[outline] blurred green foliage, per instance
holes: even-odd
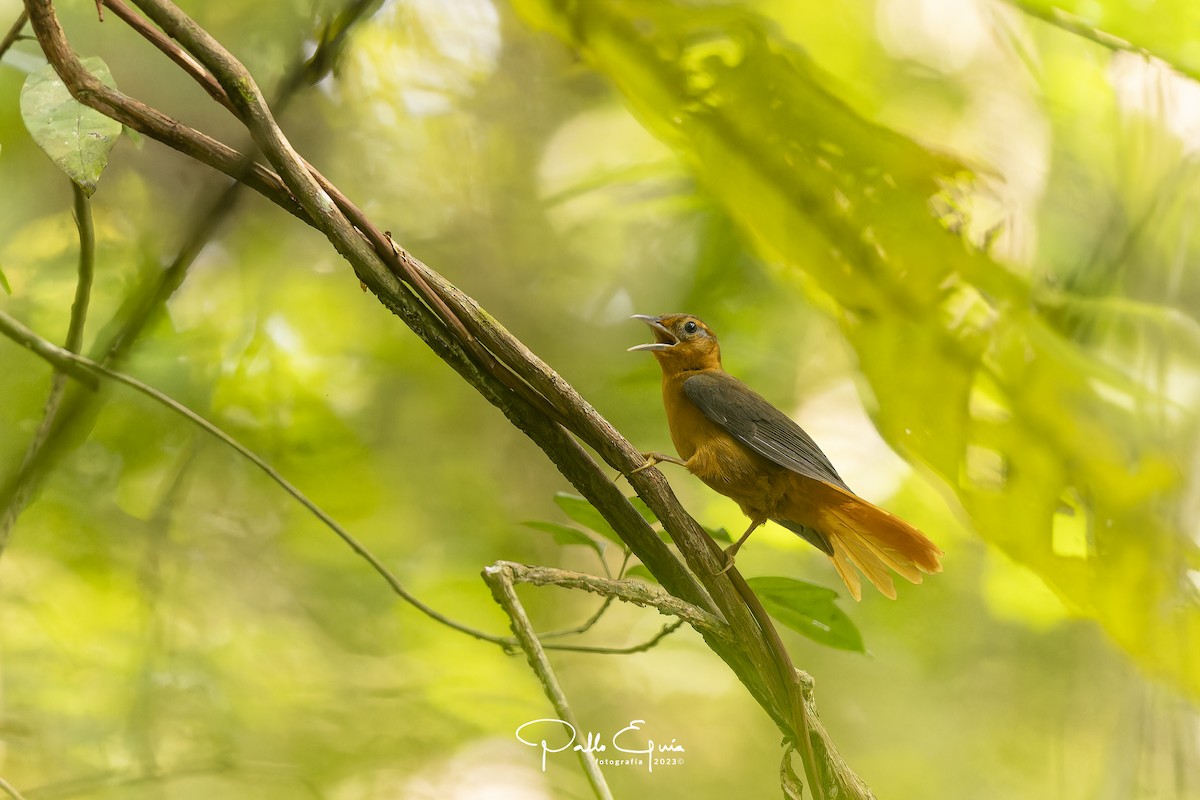
[[[1046,579],[1072,608],[1097,617],[1119,641],[1151,667],[1200,697],[1200,608],[1189,575],[1198,557],[1195,541],[1170,509],[1185,488],[1180,473],[1195,451],[1196,406],[1170,394],[1159,375],[1124,369],[1130,343],[1125,318],[1113,324],[1083,310],[1090,299],[1104,305],[1114,286],[1033,286],[971,244],[973,178],[963,165],[866,120],[828,89],[829,80],[802,51],[778,37],[765,20],[732,7],[613,1],[584,4],[528,3],[617,82],[645,123],[680,153],[768,260],[803,270],[814,299],[836,316],[869,385],[879,431],[897,451],[930,467],[951,485],[979,531]],[[1162,367],[1194,370],[1200,363],[1187,359]],[[985,232],[988,244],[1003,231]]]
[[[403,0],[358,23],[333,76],[293,99],[281,121],[295,147],[416,254],[473,295],[645,450],[670,449],[653,365],[622,352],[644,334],[627,315],[685,310],[702,315],[721,335],[727,367],[802,421],[856,490],[916,523],[947,550],[946,571],[888,601],[875,595],[847,610],[871,655],[815,647],[784,630],[796,661],[816,677],[821,717],[848,760],[880,797],[1185,798],[1200,790],[1194,698],[1197,688],[1197,481],[1200,276],[1195,225],[1198,88],[1156,61],[1110,50],[997,2],[555,2],[467,0]],[[0,561],[0,776],[36,796],[417,798],[586,796],[573,759],[551,760],[546,774],[514,729],[551,712],[524,660],[440,626],[400,604],[363,564],[252,467],[145,398],[108,386],[58,449]],[[253,448],[369,545],[421,599],[464,623],[501,635],[507,627],[477,573],[500,558],[596,572],[596,553],[522,526],[520,520],[562,518],[551,497],[567,487],[545,458],[375,302],[319,236],[247,193],[121,366],[210,418]],[[683,629],[643,655],[552,655],[577,716],[606,735],[642,718],[656,740],[684,743],[688,763],[671,771],[607,770],[618,797],[776,796],[779,738],[763,714],[695,634]],[[226,181],[156,144],[119,144],[94,200],[98,266],[85,353],[107,341],[220,195]],[[17,99],[36,45],[21,41],[0,66],[0,261],[10,289],[2,309],[53,341],[65,334],[78,257],[69,184],[25,133]],[[245,144],[227,114],[116,21],[82,0],[57,4],[76,50],[103,57],[123,90],[232,143]],[[271,89],[312,43],[335,0],[184,5]],[[41,418],[50,370],[19,347],[0,342],[0,479],[11,479]],[[1190,70],[1190,4],[1054,4]],[[774,526],[738,555],[743,573],[837,583],[826,558]],[[520,590],[540,629],[566,628],[589,618],[600,601],[556,589]],[[660,630],[658,614],[616,606],[586,635],[586,644],[633,646]],[[677,469],[666,474],[702,524],[742,530],[740,511]],[[0,0],[1,30],[20,4]]]

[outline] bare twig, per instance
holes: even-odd
[[[504,562],[484,569],[482,574],[491,589],[496,602],[501,606],[509,617],[512,629],[524,652],[531,667],[539,679],[559,718],[577,731],[581,729],[528,618],[515,592],[513,566]],[[612,795],[591,748],[576,748],[581,764],[596,796],[602,800],[612,800]]]
[[[1080,17],[1058,8],[1045,8],[1040,5],[1022,0],[1004,0],[1002,1],[1018,9],[1026,15],[1033,17],[1113,51],[1133,53],[1145,57],[1152,54],[1175,71],[1194,80],[1200,81],[1200,72],[1171,60],[1169,56],[1149,49],[1092,26]]]
[[[199,217],[166,270],[152,272],[145,287],[132,293],[118,314],[121,323],[112,322],[100,336],[108,342],[98,344],[92,359],[110,366],[125,356],[150,321],[183,282],[196,257],[236,207],[243,179],[250,180],[255,170],[262,171],[251,156],[245,156],[234,171],[235,182],[224,188]],[[74,392],[66,398],[46,437],[45,445],[30,458],[25,459],[19,469],[0,486],[0,518],[14,520],[21,511],[23,499],[34,490],[47,465],[58,451],[55,445],[83,426],[99,402],[98,394]],[[285,107],[306,81],[313,83],[321,79],[336,61],[336,55],[354,23],[376,4],[376,0],[353,0],[346,4],[334,20],[327,24],[319,36],[320,44],[310,56],[298,59],[282,80],[275,99],[276,107]],[[281,193],[271,199],[287,208],[295,203],[275,175]],[[144,24],[136,30],[144,34],[150,30],[161,37],[156,28]],[[82,85],[72,91],[84,91]]]
[[[68,332],[64,347],[74,353],[80,353],[82,349],[83,333],[86,321],[94,275],[95,261],[95,236],[90,201],[87,195],[79,185],[73,182],[74,212],[80,242],[76,289],[72,305]]]
[[[539,633],[539,637],[544,641],[548,639],[558,638],[586,633],[603,617],[616,598],[610,595],[603,602],[594,614],[581,624],[573,627],[560,630]],[[622,563],[617,575],[618,579],[623,578],[632,554],[627,548],[623,555]],[[612,578],[610,570],[601,550],[597,550],[600,563],[607,578]]]
[[[50,363],[57,370],[67,374],[89,388],[95,390],[100,386],[96,377],[78,364],[73,358],[74,354],[44,339],[14,319],[5,314],[0,314],[0,333],[22,345]]]
[[[7,794],[13,800],[26,800],[21,793],[7,781],[0,777],[0,790]]]
[[[234,450],[256,466],[338,536],[378,574],[384,579],[396,594],[430,618],[477,639],[508,647],[512,645],[510,640],[477,630],[449,618],[424,603],[408,591],[394,574],[367,548],[328,514],[258,455],[202,416],[160,391],[128,375],[108,368],[85,357],[60,348],[36,335],[4,312],[0,312],[0,333],[26,345],[31,338],[40,341],[40,346],[29,348],[59,368],[65,363],[71,363],[77,370],[81,368],[128,386],[189,420]]]
[[[72,181],[75,216],[80,242],[76,287],[64,348],[77,354],[81,349],[94,272],[95,241],[90,202],[82,188]],[[38,427],[23,457],[19,471],[25,469],[38,458],[40,453],[47,444],[58,416],[67,386],[68,374],[56,370],[51,377],[51,386]],[[0,509],[0,553],[5,549],[17,518],[29,500],[33,490],[32,484],[23,484]]]
[[[610,596],[605,599],[597,610],[586,620],[581,624],[568,628],[538,633],[540,639],[545,640],[577,635],[585,633],[589,630],[604,616],[615,600],[615,596]]]
[[[80,186],[72,182],[75,214],[80,243],[77,282],[65,344],[65,350],[78,353],[81,348],[94,271],[95,242],[89,199]],[[56,370],[51,377],[51,388],[45,404],[42,418],[18,468],[18,476],[39,459],[40,455],[49,442],[58,417],[67,386],[67,372]],[[6,547],[17,518],[29,501],[34,488],[31,483],[17,481],[13,492],[5,494],[6,500],[0,507],[0,553]],[[35,349],[41,345],[29,336],[24,336],[23,343]]]
[[[512,576],[513,582],[541,586],[556,586],[587,591],[601,596],[613,598],[635,605],[654,608],[662,614],[677,617],[686,622],[699,632],[724,640],[731,640],[732,635],[727,625],[719,618],[705,610],[685,602],[653,585],[639,580],[615,580],[557,568],[527,565],[500,560],[492,569],[502,569]]]
[[[543,643],[543,647],[548,650],[566,651],[595,654],[616,655],[634,654],[648,651],[684,624],[683,620],[678,620],[665,626],[652,638],[638,645],[621,648],[581,645],[549,644]]]
[[[9,48],[21,37],[21,33],[28,20],[28,12],[23,10],[8,32],[0,41],[0,58],[2,58]]]
[[[155,46],[189,75],[215,100],[231,111],[233,110],[225,93],[209,72],[185,50],[139,16],[121,0],[100,0],[101,4],[111,10],[123,21]]]

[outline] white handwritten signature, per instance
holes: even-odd
[[[599,732],[588,732],[585,742],[575,744],[578,735],[576,729],[569,723],[560,719],[544,718],[529,721],[518,727],[515,732],[516,738],[524,744],[533,747],[540,747],[542,755],[542,772],[546,771],[546,758],[548,753],[559,753],[574,745],[572,751],[592,753],[605,752],[608,746],[602,743]],[[682,763],[682,758],[668,758],[656,757],[654,753],[685,753],[684,747],[673,738],[670,744],[661,744],[656,746],[654,740],[648,739],[644,747],[636,746],[626,747],[632,737],[626,735],[630,732],[640,731],[646,720],[632,720],[630,724],[613,735],[611,741],[612,747],[618,752],[644,756],[648,768],[651,773],[655,763]],[[543,723],[562,726],[566,730],[559,733],[570,735],[565,744],[555,747],[549,746],[546,737],[534,742],[524,737],[522,732],[531,727]]]

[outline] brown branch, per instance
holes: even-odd
[[[671,593],[706,610],[719,612],[734,633],[734,645],[707,634],[706,641],[726,662],[790,738],[795,739],[810,771],[814,746],[832,761],[828,783],[839,796],[866,797],[870,795],[840,759],[802,698],[796,672],[769,619],[753,606],[741,576],[717,574],[723,565],[719,549],[681,507],[656,469],[630,474],[643,461],[639,453],[571,387],[486,314],[473,301],[402,249],[397,248],[346,199],[331,192],[331,187],[290,147],[247,70],[194,22],[169,3],[158,0],[134,0],[139,7],[211,72],[287,188],[281,189],[274,174],[259,175],[259,192],[286,205],[293,199],[303,210],[296,215],[321,231],[354,268],[360,279],[440,356],[544,450],[558,468],[603,515]],[[686,571],[581,446],[558,424],[559,420],[610,464],[621,471],[662,521],[700,582]],[[169,125],[146,125],[141,131],[219,169],[218,143],[186,128],[183,135]],[[55,66],[72,59],[48,0],[26,0],[34,19],[40,41],[66,49],[48,56]],[[75,96],[124,122],[133,100],[117,93],[106,97],[90,86]],[[827,781],[811,778],[811,788],[819,797]]]
[[[166,269],[152,274],[142,288],[133,292],[99,338],[106,339],[95,346],[93,358],[107,365],[121,361],[150,321],[183,282],[195,258],[237,206],[242,181],[255,166],[251,156],[245,155],[237,168],[233,182],[220,191],[185,236],[184,242]],[[87,415],[100,401],[98,394],[74,392],[68,397],[46,440],[46,445],[0,486],[0,519],[15,518],[22,510],[21,498],[29,495],[48,464],[61,452],[58,443],[68,439],[86,423]],[[334,66],[339,52],[355,22],[377,5],[377,0],[351,0],[315,37],[320,42],[311,56],[298,58],[282,79],[276,93],[276,105],[283,108],[306,83],[317,83]],[[285,191],[274,201],[285,205],[293,201]],[[151,26],[144,25],[139,31],[158,31]],[[21,21],[27,20],[27,12],[22,12]]]
[[[398,284],[396,276],[379,257],[379,253],[348,220],[310,172],[310,166],[294,152],[274,120],[250,74],[224,48],[173,5],[155,0],[137,0],[137,6],[197,57],[219,79],[257,143],[308,212],[308,218],[351,263],[361,280],[447,361],[478,387],[484,375],[493,384],[489,399],[512,416],[524,400],[538,408],[546,403],[537,404],[504,380],[504,371],[483,370],[468,356],[469,348],[462,340],[449,336],[439,318],[430,319],[429,306],[418,302]],[[635,552],[672,592],[690,601],[707,604],[703,593],[666,547],[618,492],[624,520],[622,527],[636,540]],[[394,252],[390,241],[337,191],[339,197],[386,248],[387,253]],[[589,480],[585,496],[596,503],[597,492],[602,492],[596,481]],[[522,416],[523,431],[540,415]],[[426,269],[419,275],[418,286],[435,273]],[[607,485],[607,479],[597,470],[597,477]],[[637,451],[626,442],[629,452]],[[559,448],[563,441],[555,436]],[[549,430],[540,433],[544,440]]]
[[[208,71],[196,59],[157,29],[148,23],[121,0],[99,0],[99,3],[113,11],[118,17],[167,56],[189,75],[215,100],[233,112],[232,106],[224,91]]]
[[[47,58],[76,100],[155,140],[159,141],[248,185],[295,216],[305,219],[305,215],[276,174],[256,164],[248,174],[243,174],[244,155],[216,140],[179,122],[157,110],[141,102],[105,85],[85,69],[69,45],[51,3],[47,0],[25,0],[30,23]]]

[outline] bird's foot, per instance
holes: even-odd
[[[660,463],[672,463],[686,466],[686,461],[655,451],[641,454],[646,458],[645,463],[629,472],[631,475],[655,466]]]
[[[749,537],[763,522],[763,520],[752,520],[751,524],[744,534],[734,543],[724,550],[724,554],[726,562],[725,566],[715,574],[722,575],[726,573],[734,567],[736,554]]]

